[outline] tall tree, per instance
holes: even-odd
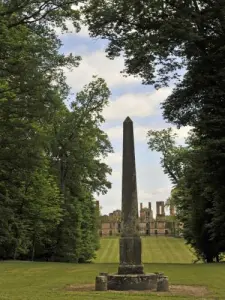
[[[61,43],[55,32],[55,26],[65,31],[69,20],[79,31],[79,11],[73,8],[76,2],[67,0],[23,1],[0,1],[0,62],[1,66],[0,79],[0,159],[1,163],[0,178],[0,212],[1,216],[0,227],[0,257],[4,259],[54,259],[68,261],[89,261],[93,256],[98,246],[97,229],[97,215],[93,213],[95,209],[93,194],[97,192],[106,192],[110,185],[106,177],[110,170],[101,160],[112,149],[107,137],[100,129],[100,125],[104,120],[101,114],[103,108],[107,103],[109,91],[104,81],[99,79],[92,83],[77,95],[77,99],[73,103],[71,110],[67,109],[63,102],[69,96],[69,88],[66,83],[63,68],[77,67],[81,58],[71,55],[59,54]]]
[[[48,196],[44,193],[50,184],[46,178],[51,178],[50,174],[46,175],[48,162],[45,158],[45,149],[48,144],[48,127],[54,111],[58,106],[58,98],[67,96],[68,88],[60,68],[68,66],[76,66],[80,59],[69,55],[68,57],[58,53],[61,43],[50,26],[63,23],[74,14],[69,7],[63,12],[61,11],[63,2],[49,1],[44,2],[38,1],[0,1],[0,61],[1,65],[0,80],[0,141],[1,145],[0,156],[1,163],[0,178],[0,185],[1,205],[4,213],[1,225],[2,236],[1,245],[2,250],[1,255],[16,258],[23,254],[27,256],[31,245],[29,230],[29,220],[28,207],[34,199],[38,208],[38,200],[42,201],[48,205]],[[43,194],[33,195],[32,201],[29,195],[33,190],[32,186],[36,186],[36,182],[43,184],[37,191],[43,190]],[[43,180],[36,176],[38,172],[43,172]],[[40,214],[40,223],[42,218]]]
[[[192,133],[187,140],[186,146],[177,146],[175,139],[177,135],[173,133],[171,128],[158,131],[149,130],[148,134],[148,144],[150,149],[161,153],[161,164],[165,174],[167,174],[173,185],[169,202],[176,206],[177,217],[183,224],[183,234],[188,244],[192,246],[198,258],[211,263],[214,259],[218,259],[219,255],[222,251],[218,243],[218,239],[211,239],[212,204],[204,190],[206,183],[206,177],[204,173],[204,155],[202,155],[202,149],[196,145],[195,140],[196,136]]]
[[[158,0],[150,1],[137,1],[119,0],[115,1],[89,0],[85,3],[83,10],[90,33],[92,37],[100,36],[109,40],[109,44],[106,50],[109,57],[113,58],[123,53],[125,60],[125,72],[128,74],[140,75],[144,83],[149,84],[155,83],[165,85],[172,78],[177,78],[179,69],[185,66],[188,68],[190,62],[194,59],[213,53],[217,48],[223,49],[225,29],[224,24],[225,17],[224,12],[225,5],[223,1],[183,0],[178,2]]]
[[[225,93],[224,89],[225,73],[224,45],[225,37],[225,2],[220,0],[210,1],[195,0],[187,1],[130,1],[124,0],[112,1],[88,0],[83,9],[86,18],[86,22],[93,37],[100,36],[109,40],[109,44],[106,51],[110,59],[123,54],[125,58],[125,72],[129,75],[139,75],[143,80],[143,84],[153,84],[157,87],[168,85],[171,79],[178,80],[181,67],[186,69],[185,79],[178,83],[172,95],[163,103],[164,117],[178,126],[187,125],[194,126],[195,138],[192,145],[200,153],[192,159],[197,161],[195,167],[200,168],[199,173],[202,177],[201,182],[197,181],[198,185],[193,184],[198,190],[199,197],[194,199],[200,208],[204,207],[210,212],[201,223],[203,232],[207,226],[205,238],[209,244],[212,241],[219,243],[220,252],[225,250],[225,225],[224,200],[225,191],[223,179],[225,175],[224,160],[225,113],[224,106]]]
[[[93,256],[98,244],[97,234],[98,224],[97,215],[93,212],[95,208],[93,196],[94,193],[106,193],[111,184],[107,179],[107,175],[111,173],[111,169],[101,160],[109,153],[113,151],[107,136],[99,127],[104,121],[102,114],[102,110],[107,104],[110,93],[104,80],[100,78],[94,78],[92,82],[76,95],[76,99],[71,104],[71,111],[64,106],[58,113],[55,118],[53,129],[53,135],[51,151],[53,168],[58,176],[59,184],[61,192],[64,198],[63,208],[65,212],[64,217],[57,230],[57,245],[55,249],[55,259],[81,261],[88,260]],[[73,227],[76,219],[77,225]]]

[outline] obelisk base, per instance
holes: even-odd
[[[123,275],[131,274],[135,275],[136,274],[144,274],[143,265],[132,265],[122,264],[124,265],[119,265],[118,270],[118,274]]]
[[[108,275],[108,290],[128,291],[131,290],[149,290],[149,291],[158,289],[157,288],[157,275],[155,274],[129,274],[125,275],[113,274],[112,275]]]
[[[124,291],[134,290],[139,291],[144,290],[162,292],[168,292],[169,288],[168,279],[163,273],[138,274],[137,274],[116,274],[100,273],[100,276],[96,276],[96,291],[105,291],[107,282],[107,290]],[[98,284],[100,280],[100,285]]]
[[[138,236],[134,236],[132,237],[121,237],[120,240],[120,264],[118,270],[118,274],[144,274],[143,267],[141,263],[141,238]]]

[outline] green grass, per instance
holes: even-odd
[[[142,257],[143,263],[152,263],[150,262],[159,263],[192,263],[194,257],[192,253],[185,243],[183,239],[179,238],[165,237],[142,237],[142,244],[143,252]],[[119,263],[119,240],[116,238],[109,238],[103,238],[101,241],[101,248],[98,252],[97,257],[95,261],[97,263]]]
[[[141,292],[137,294],[113,292],[72,292],[66,291],[65,287],[72,284],[77,285],[81,284],[94,283],[95,277],[99,272],[117,272],[118,263],[95,263],[78,265],[74,264],[56,263],[9,262],[0,262],[0,300],[85,300],[112,300],[116,299],[121,300],[163,300],[218,299],[225,300],[225,286],[224,282],[225,274],[225,264],[191,264],[192,256],[190,252],[183,243],[182,239],[164,238],[157,237],[157,240],[153,238],[144,238],[143,242],[144,262],[152,260],[153,263],[145,263],[145,272],[163,271],[169,278],[171,284],[200,285],[204,285],[210,290],[211,294],[208,298],[201,298],[195,297],[150,295]],[[102,239],[102,247],[99,252],[96,261],[100,262],[101,254],[103,257],[103,262],[111,259],[116,262],[118,258],[118,240],[112,239]],[[182,263],[187,257],[186,264]],[[164,263],[155,263],[161,261],[162,259]]]

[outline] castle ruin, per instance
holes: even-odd
[[[139,229],[140,235],[145,236],[155,235],[155,236],[159,235],[161,236],[165,235],[174,236],[179,235],[181,227],[175,216],[175,210],[173,206],[170,206],[170,214],[165,216],[165,205],[163,201],[156,201],[156,216],[154,219],[152,209],[151,202],[148,203],[148,207],[143,207],[143,203],[140,203],[139,224]],[[115,236],[120,235],[121,223],[121,210],[116,210],[108,215],[102,215],[100,218],[100,223],[99,234],[104,237],[109,236]],[[100,203],[97,203],[98,208]]]

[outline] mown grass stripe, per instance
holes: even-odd
[[[105,263],[109,262],[108,258],[110,251],[111,247],[114,245],[117,240],[118,239],[105,239],[100,242],[102,242],[101,247],[97,256],[96,262],[100,263],[102,263],[100,262]]]
[[[143,263],[192,263],[193,255],[188,247],[181,238],[165,237],[164,236],[160,237],[150,236],[152,237],[142,237],[142,259]],[[119,237],[112,237],[110,238],[105,238],[101,239],[101,249],[97,253],[97,257],[93,262],[100,263],[119,263]]]

